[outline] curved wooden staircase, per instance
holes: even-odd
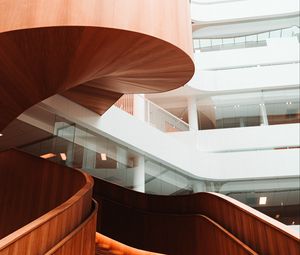
[[[194,65],[192,59],[192,43],[188,0],[83,0],[71,0],[67,1],[55,0],[1,0],[0,8],[0,131],[19,115],[30,107],[53,95],[59,94],[98,113],[102,114],[125,93],[139,93],[162,92],[182,86],[191,78],[194,72]],[[2,153],[0,157],[0,175],[0,255],[75,254],[93,255],[95,251],[95,226],[97,206],[92,200],[92,179],[85,174],[13,150]]]
[[[224,255],[228,254],[235,255],[251,254],[280,255],[285,254],[298,255],[300,250],[300,238],[286,226],[275,220],[235,200],[223,195],[215,193],[196,193],[191,195],[173,196],[164,196],[152,195],[136,192],[95,178],[94,197],[100,205],[98,213],[97,231],[121,242],[140,249],[175,255],[192,255],[197,254]]]
[[[82,255],[95,253],[94,239],[96,224],[97,204],[92,202],[93,181],[91,177],[82,172],[47,161],[16,150],[10,150],[5,152],[0,153],[0,202],[1,206],[0,215],[0,254],[18,255],[25,254],[33,255],[38,254],[75,254]],[[81,251],[81,249],[76,249],[76,253],[72,252],[73,247],[72,243],[85,243],[84,247],[85,251]]]
[[[1,0],[0,8],[0,131],[20,114],[30,107],[53,95],[59,94],[102,115],[123,93],[143,93],[167,91],[184,85],[193,76],[192,41],[188,0],[68,0]],[[246,254],[299,255],[299,240],[282,225],[248,207],[226,197],[209,193],[173,197],[153,196],[134,192],[95,179],[94,196],[99,204],[97,230],[127,245],[97,235],[97,252],[112,254],[152,254],[142,250],[151,250],[172,255],[221,254],[241,255]],[[97,203],[92,200],[93,181],[88,175],[73,169],[55,164],[14,150],[0,153],[0,255],[38,255],[42,254],[95,255],[95,242]]]

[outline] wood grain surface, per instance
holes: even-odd
[[[101,205],[97,230],[101,233],[126,244],[137,248],[142,249],[171,254],[197,254],[204,250],[204,254],[245,254],[237,250],[235,241],[222,233],[215,233],[216,226],[210,224],[213,222],[232,235],[244,245],[255,253],[267,255],[280,255],[285,254],[298,255],[300,247],[299,239],[288,227],[273,219],[229,197],[214,193],[197,193],[192,195],[174,196],[161,196],[151,195],[135,192],[95,178],[94,197]],[[210,222],[200,222],[198,215],[205,216]]]
[[[5,152],[0,153],[0,218],[0,254],[11,255],[29,254],[34,255],[43,254],[59,242],[66,236],[80,225],[91,213],[91,208],[93,181],[88,175],[73,169],[66,167],[14,150],[10,150]]]
[[[60,94],[98,113],[102,114],[125,93],[145,93],[165,91],[184,85],[192,76],[194,72],[192,57],[191,29],[188,0],[71,0],[67,1],[55,0],[1,0],[0,8],[0,131],[25,110],[37,103],[55,94]],[[83,240],[90,244],[95,217],[91,216],[85,224],[86,229],[76,230],[90,214],[91,204],[92,182],[86,175],[15,151],[8,151],[0,154],[0,203],[1,207],[0,216],[0,254],[12,255],[19,254],[43,254],[63,240],[65,241],[55,254],[93,254],[93,248],[79,251],[84,246]]]
[[[0,130],[25,110],[31,106],[51,96],[59,93],[72,100],[98,113],[102,114],[125,93],[145,93],[166,91],[184,85],[192,76],[194,72],[194,66],[191,56],[192,52],[191,31],[188,0],[126,0],[73,0],[67,1],[55,0],[51,1],[43,0],[20,0],[16,1],[1,0],[0,8],[0,96],[4,99],[0,101]]]
[[[89,217],[74,230],[69,234],[61,241],[45,254],[46,255],[78,255],[95,254],[95,238],[96,228],[97,212],[98,208],[97,203],[93,200],[93,208],[92,212]]]

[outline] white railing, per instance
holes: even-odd
[[[299,41],[299,37],[300,29],[296,25],[292,27],[286,28],[270,31],[268,31],[256,34],[244,36],[227,38],[210,39],[194,38],[193,41],[195,51],[209,51],[222,50],[240,48],[254,47],[265,46],[267,45],[267,40],[274,38],[282,38],[297,37]]]
[[[141,95],[125,95],[114,105],[130,114],[138,117],[146,122],[150,125],[164,132],[172,132],[189,131],[189,124],[184,121],[176,116],[167,111],[161,107],[152,102]],[[134,112],[135,106],[137,103],[139,108],[143,108],[144,110],[139,109],[139,113]]]
[[[185,122],[181,119],[167,111],[161,107],[155,104],[149,100],[145,98],[143,98],[145,101],[145,121],[149,123],[150,125],[155,127],[165,132],[189,131],[189,124]]]

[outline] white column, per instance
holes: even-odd
[[[266,108],[264,103],[261,103],[260,106],[260,111],[261,121],[261,125],[268,125],[268,120]]]
[[[144,156],[140,156],[142,155],[138,156],[134,159],[134,168],[128,170],[132,170],[133,172],[133,183],[132,181],[133,190],[141,192],[145,192],[145,165]]]
[[[132,187],[132,189],[136,191],[143,192],[145,191],[145,167],[144,156],[140,155],[138,155],[133,158],[133,162],[128,162],[128,153],[126,149],[121,147],[117,147],[117,166],[118,170],[123,171],[124,174],[122,176],[127,179],[122,180],[126,183],[126,186]],[[125,174],[124,172],[125,170],[126,172]]]
[[[145,121],[145,103],[144,94],[136,94],[134,95],[133,104],[133,115],[139,119],[143,121]]]
[[[197,107],[196,98],[194,97],[189,97],[188,100],[188,118],[190,129],[191,130],[197,130],[199,129],[198,122],[198,116]]]

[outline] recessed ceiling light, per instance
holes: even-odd
[[[276,214],[275,218],[277,219],[281,216],[279,214]]]
[[[100,153],[101,159],[105,161],[106,159],[107,161],[107,158],[106,153]]]
[[[46,159],[47,159],[57,156],[53,153],[46,153],[48,154],[44,154],[39,157]]]
[[[60,153],[60,155],[61,159],[65,161],[67,158],[66,154],[64,153]]]
[[[0,137],[3,136],[2,132],[1,134],[0,132]]]
[[[293,221],[292,224],[293,226],[295,223],[295,221]]]
[[[267,201],[267,197],[260,197],[259,200],[259,204],[261,205],[265,205]]]

